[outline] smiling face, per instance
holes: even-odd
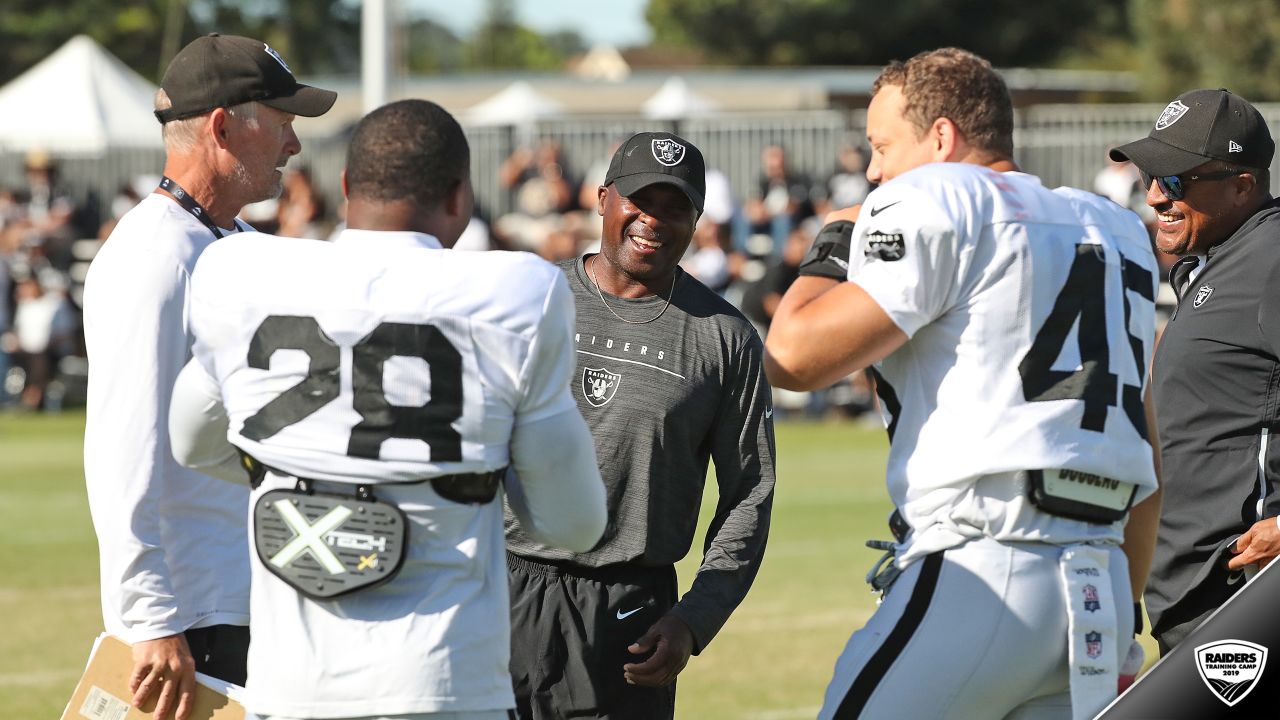
[[[1240,176],[1218,180],[1190,180],[1186,182],[1185,196],[1178,200],[1170,200],[1161,189],[1159,183],[1153,179],[1146,191],[1146,202],[1157,214],[1155,245],[1160,252],[1172,255],[1202,254],[1215,245],[1225,240],[1236,230],[1243,219],[1240,215]],[[1220,170],[1216,163],[1206,163],[1183,174],[1188,176]]]
[[[615,295],[638,297],[665,290],[692,239],[698,215],[690,198],[674,185],[660,183],[647,186],[628,196],[620,195],[614,183],[600,188],[598,210],[603,219],[603,230],[600,255],[606,262],[595,261],[599,281]]]
[[[945,155],[941,155],[934,139],[926,132],[922,132],[906,118],[906,100],[900,86],[886,84],[872,97],[867,116],[867,138],[872,152],[866,175],[870,182],[880,184],[887,182],[898,175],[927,163],[945,160]]]

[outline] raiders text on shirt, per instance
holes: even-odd
[[[667,352],[662,349],[654,349],[636,342],[615,340],[611,338],[605,338],[594,335],[584,338],[581,333],[575,333],[575,342],[580,346],[585,345],[600,349],[613,350],[618,350],[623,353],[629,353],[652,360],[664,360]]]

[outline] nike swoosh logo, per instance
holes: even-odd
[[[634,609],[630,611],[624,613],[619,609],[617,612],[617,619],[620,620],[624,619],[640,611],[644,607],[642,606]]]
[[[1238,584],[1244,575],[1243,571],[1236,571],[1229,574],[1225,582],[1229,585],[1233,585]]]
[[[900,203],[902,201],[896,201],[880,207],[873,209],[869,213],[871,217],[874,217],[885,210],[895,205]]]

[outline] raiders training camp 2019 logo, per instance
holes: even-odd
[[[654,139],[651,141],[653,157],[660,163],[665,166],[671,167],[679,164],[684,159],[686,147],[671,139]]]
[[[1205,285],[1201,285],[1198,289],[1195,297],[1193,301],[1193,307],[1198,308],[1202,306],[1210,297],[1214,291],[1213,286]]]
[[[616,392],[621,376],[603,369],[584,368],[581,389],[586,400],[594,407],[600,407],[608,403],[613,397]]]
[[[866,236],[867,242],[864,252],[864,256],[869,259],[879,259],[885,261],[896,261],[902,259],[905,254],[905,236],[900,232],[871,231]]]
[[[1229,639],[1201,645],[1195,648],[1196,666],[1203,681],[1217,697],[1229,706],[1234,706],[1246,697],[1255,687],[1265,668],[1268,651],[1266,647],[1245,641]]]
[[[1190,108],[1176,99],[1174,101],[1168,104],[1155,123],[1155,129],[1162,130],[1177,122]]]

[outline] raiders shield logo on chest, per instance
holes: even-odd
[[[581,390],[585,399],[594,407],[600,407],[608,403],[614,396],[621,378],[620,374],[610,372],[606,369],[584,368],[581,385]]]

